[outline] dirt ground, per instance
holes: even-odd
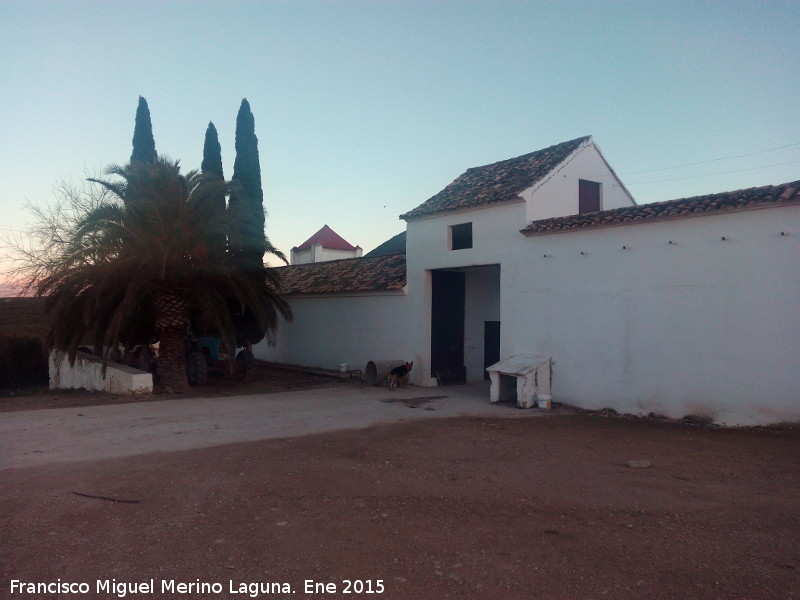
[[[168,453],[0,471],[0,598],[122,598],[243,598],[530,599],[784,599],[800,597],[800,435],[796,429],[719,429],[690,424],[586,414],[551,415],[533,419],[444,419]],[[90,593],[33,594],[10,591],[11,580],[38,583],[87,583]],[[97,591],[97,584],[132,586],[153,581],[153,589]],[[316,593],[305,593],[306,579],[321,585]],[[188,593],[179,593],[181,584],[196,586]]]
[[[219,376],[210,376],[207,385],[190,388],[186,392],[169,393],[156,389],[155,393],[138,397],[100,392],[88,392],[84,390],[48,390],[46,386],[12,390],[0,390],[0,412],[23,410],[36,410],[46,408],[60,408],[106,404],[159,401],[169,399],[199,397],[219,397],[279,392],[330,387],[350,382],[347,380],[325,375],[280,368],[264,364],[257,364],[254,382],[237,381],[235,377]]]

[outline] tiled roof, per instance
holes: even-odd
[[[363,293],[402,291],[406,284],[406,257],[402,253],[371,258],[355,258],[280,267],[276,269],[282,280],[281,293],[288,295],[303,295]]]
[[[323,227],[302,244],[294,249],[297,250],[304,250],[310,248],[314,245],[321,244],[323,248],[339,250],[356,250],[356,247],[347,242],[327,225],[324,225]]]
[[[542,179],[584,143],[591,139],[588,135],[515,158],[480,167],[470,168],[441,191],[419,206],[400,217],[407,220],[413,218],[448,211],[502,202],[516,199],[519,194]]]
[[[371,251],[363,256],[366,258],[391,254],[406,254],[406,231],[403,231],[381,244]]]
[[[690,216],[694,216],[777,205],[800,203],[800,180],[775,186],[766,186],[640,205],[576,215],[534,221],[521,231],[524,235],[530,235],[559,232],[591,227],[619,225]]]

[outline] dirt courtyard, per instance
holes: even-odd
[[[588,414],[550,415],[533,419],[458,418],[405,423],[295,438],[242,443],[203,449],[0,471],[2,598],[300,598],[473,599],[708,598],[775,599],[800,597],[800,436],[796,430],[730,430]],[[27,593],[18,583],[86,584],[89,593]],[[309,579],[316,593],[304,593]]]

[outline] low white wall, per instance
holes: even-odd
[[[141,371],[125,365],[111,362],[107,363],[105,378],[102,374],[102,359],[83,352],[78,352],[74,365],[70,365],[68,358],[65,354],[57,351],[50,351],[49,364],[50,389],[83,389],[121,394],[148,394],[153,392],[153,383],[152,374]]]
[[[280,321],[273,348],[265,340],[253,347],[254,356],[258,359],[281,363],[337,370],[341,363],[347,363],[350,369],[364,369],[368,361],[387,360],[420,360],[407,344],[407,334],[409,330],[407,297],[403,294],[374,294],[358,296],[288,297],[293,313],[293,322]]]

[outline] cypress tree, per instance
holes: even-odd
[[[131,162],[137,161],[154,163],[157,157],[152,129],[151,119],[147,101],[140,95],[135,118],[135,125],[132,143],[133,147],[131,158]]]
[[[247,100],[243,99],[237,116],[235,142],[236,153],[229,206],[233,220],[233,238],[230,242],[241,268],[256,273],[263,269],[263,256],[267,247],[264,229],[265,219],[257,138],[255,132],[254,118]]]
[[[220,145],[217,132],[213,122],[209,122],[205,135],[201,171],[203,180],[224,180]],[[222,228],[224,223],[226,214],[226,188],[220,188],[219,193],[208,198],[211,203],[211,214],[216,215],[215,221]],[[217,257],[223,257],[226,251],[226,236],[223,230],[211,235],[209,251]]]
[[[263,256],[269,246],[264,231],[265,218],[261,180],[260,166],[254,120],[248,101],[243,98],[237,116],[235,142],[236,154],[228,207],[232,222],[228,244],[236,267],[259,281],[266,283],[267,272],[263,262]],[[250,310],[241,311],[232,305],[232,315],[237,334],[236,345],[245,347],[245,357],[252,357],[251,346],[264,338],[265,331],[258,326],[258,321]]]
[[[224,179],[221,152],[221,147],[218,138],[218,134],[213,122],[209,122],[205,135],[203,154],[203,158],[201,166],[201,170],[204,177],[213,175]]]

